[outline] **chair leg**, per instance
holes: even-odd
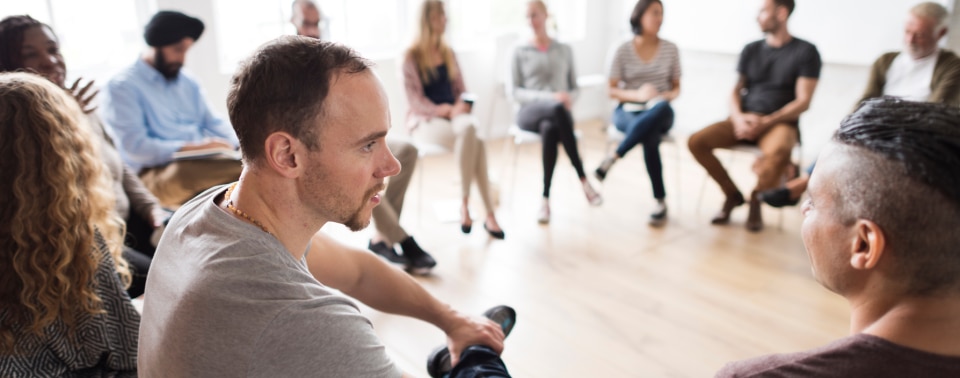
[[[423,210],[424,206],[423,196],[424,190],[425,163],[424,156],[418,156],[418,164],[419,172],[416,173],[419,175],[418,200],[418,226],[423,229],[423,220],[424,214]]]
[[[511,181],[511,187],[509,192],[511,197],[510,202],[510,206],[512,210],[514,208],[515,194],[517,174],[518,168],[517,164],[518,164],[519,151],[520,145],[514,141],[513,143],[513,165]]]

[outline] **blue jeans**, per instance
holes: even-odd
[[[488,347],[480,345],[475,345],[467,348],[461,353],[459,362],[447,376],[451,378],[509,378],[510,376],[503,362],[497,354],[493,350]]]
[[[652,186],[655,199],[665,199],[665,190],[662,175],[662,165],[659,148],[662,136],[672,127],[674,119],[674,113],[668,101],[662,101],[646,111],[629,112],[622,110],[622,104],[615,109],[613,116],[613,122],[616,128],[627,135],[617,148],[616,155],[623,157],[631,149],[638,144],[643,145],[645,163]]]

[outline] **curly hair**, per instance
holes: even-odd
[[[21,51],[23,42],[23,36],[25,31],[33,27],[45,27],[49,29],[49,26],[27,15],[17,15],[15,16],[10,16],[0,20],[0,72],[7,71],[12,71],[23,68],[22,57]]]
[[[0,171],[6,176],[0,182],[0,352],[13,352],[15,343],[12,327],[39,335],[59,318],[72,335],[78,319],[85,314],[102,313],[101,299],[97,296],[94,277],[101,258],[98,252],[98,238],[105,240],[124,285],[130,283],[130,272],[121,256],[123,224],[114,211],[115,200],[104,167],[92,142],[93,137],[78,105],[65,91],[42,77],[26,73],[0,73]]]

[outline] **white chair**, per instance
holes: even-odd
[[[418,161],[417,165],[419,170],[418,174],[419,178],[418,199],[418,218],[421,225],[423,221],[423,215],[425,179],[426,171],[425,158],[433,156],[451,154],[452,150],[444,146],[437,144],[414,140],[410,140],[416,147],[418,151]]]
[[[755,157],[761,156],[762,152],[758,146],[746,143],[739,144],[725,148],[720,148],[717,150],[725,150],[729,152],[728,163],[728,168],[734,160],[737,154],[749,154]],[[799,166],[803,166],[802,148],[802,144],[796,144],[791,152],[791,165],[795,162]],[[697,204],[697,209],[698,215],[702,204],[702,202],[707,183],[711,177],[706,173],[702,182]],[[778,230],[783,230],[784,212],[786,208],[780,208],[778,212]],[[781,180],[781,185],[791,178],[784,176]],[[748,206],[750,199],[746,198]]]
[[[676,177],[676,188],[673,190],[678,190],[682,187],[681,180],[681,162],[681,147],[678,143],[677,139],[672,134],[668,132],[661,137],[661,143],[670,143],[675,145],[674,161],[676,161],[677,166],[675,175]],[[607,135],[605,151],[606,155],[609,156],[613,148],[620,144],[626,137],[625,133],[621,132],[613,123],[607,125],[606,130],[606,137]],[[679,211],[681,207],[681,199],[682,195],[673,195],[676,199],[677,210]]]

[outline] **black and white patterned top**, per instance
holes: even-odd
[[[14,327],[17,355],[0,355],[0,377],[136,377],[137,346],[140,317],[122,285],[116,272],[114,262],[102,238],[97,234],[98,251],[102,257],[95,276],[97,294],[102,301],[102,308],[106,313],[93,315],[83,314],[78,320],[74,342],[70,342],[64,323],[59,320],[46,328],[42,337],[28,333],[18,334],[18,327]],[[3,307],[0,311],[0,319],[7,317],[9,309]]]
[[[612,59],[609,75],[610,79],[619,81],[621,89],[638,89],[647,82],[653,85],[661,92],[666,92],[673,89],[673,81],[679,79],[681,75],[680,60],[677,46],[671,42],[661,39],[657,52],[649,62],[644,62],[636,53],[632,40],[627,41],[618,47]]]

